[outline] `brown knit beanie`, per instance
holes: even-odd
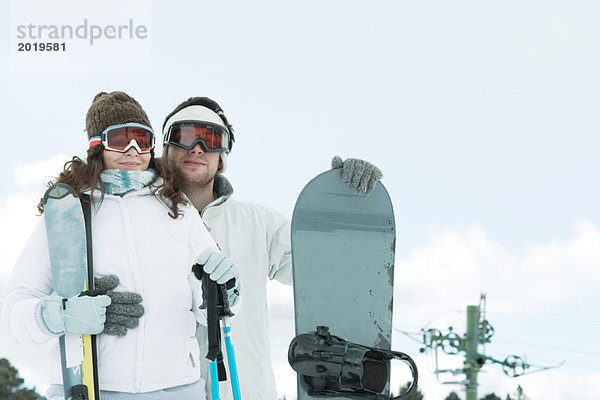
[[[110,93],[102,92],[97,94],[94,98],[86,116],[86,128],[88,139],[101,132],[108,127],[114,125],[132,122],[142,124],[151,127],[150,122],[145,112],[137,101],[125,93],[120,91],[115,91]]]

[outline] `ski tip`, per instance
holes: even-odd
[[[55,185],[54,185],[47,189],[44,195],[43,200],[43,204],[47,203],[48,199],[60,199],[65,197],[69,195],[74,195],[72,196],[77,197],[75,190],[70,186],[66,184],[60,183]]]

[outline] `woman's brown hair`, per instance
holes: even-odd
[[[100,177],[100,173],[104,170],[103,154],[104,148],[102,145],[97,145],[90,148],[87,153],[87,162],[76,156],[65,164],[63,170],[55,181],[48,182],[48,187],[58,183],[62,183],[70,185],[80,197],[84,191],[90,190],[91,194],[97,189],[101,190],[100,203],[103,201],[105,193],[105,187]],[[188,203],[183,194],[181,180],[172,168],[165,161],[154,158],[154,150],[152,150],[149,167],[155,170],[158,177],[163,177],[163,183],[156,185],[156,178],[151,184],[151,190],[158,200],[170,210],[168,214],[171,218],[176,219],[182,214],[178,205],[187,205]],[[37,208],[41,215],[44,211],[43,202],[41,199]],[[93,196],[90,196],[91,203],[94,203]]]

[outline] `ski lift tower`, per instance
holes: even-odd
[[[564,361],[558,365],[549,367],[536,366],[537,370],[525,372],[532,366],[525,362],[523,358],[512,354],[501,361],[485,355],[483,348],[480,352],[479,347],[491,342],[491,338],[494,334],[494,329],[485,318],[486,294],[481,294],[479,306],[467,306],[466,332],[463,337],[455,333],[451,326],[444,335],[439,329],[422,330],[424,347],[420,351],[424,352],[428,349],[433,349],[435,356],[435,373],[438,380],[444,384],[457,384],[464,385],[466,393],[466,400],[478,400],[478,373],[487,361],[501,365],[504,373],[510,377],[516,377],[529,373],[559,367]],[[447,354],[454,355],[464,353],[463,369],[438,369],[438,348]],[[461,381],[444,381],[440,380],[440,374],[464,375],[465,379]]]
[[[478,347],[480,343],[480,331],[479,327],[480,313],[480,306],[467,306],[467,328],[464,340],[465,344],[465,354],[464,369],[466,376],[465,389],[466,387],[466,400],[477,400],[478,378],[479,371],[485,362],[478,350]],[[482,295],[484,300],[486,295]]]

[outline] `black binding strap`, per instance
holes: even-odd
[[[392,400],[399,400],[404,399],[415,389],[418,379],[417,366],[409,356],[400,352],[361,345],[349,342],[339,337],[331,335],[327,326],[318,326],[316,332],[298,335],[291,342],[288,353],[288,360],[292,368],[300,375],[309,387],[308,395],[318,397],[338,397],[365,398],[381,400],[389,400],[393,398],[384,394],[390,378],[390,361],[396,359],[406,363],[411,371],[413,380],[408,390]]]

